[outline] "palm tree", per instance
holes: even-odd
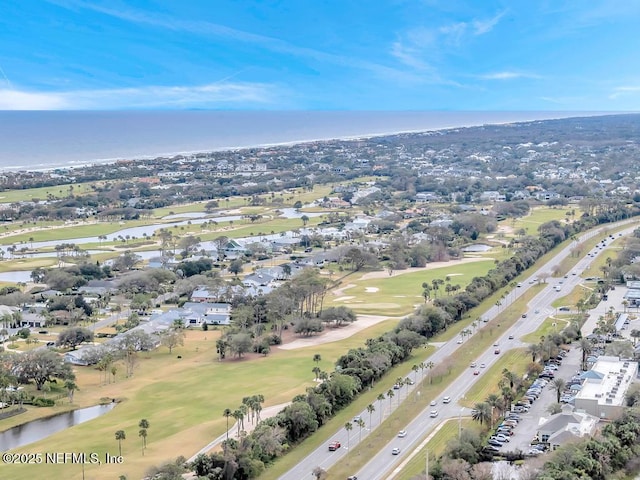
[[[579,343],[579,347],[582,352],[582,357],[581,368],[583,371],[586,370],[586,360],[589,355],[592,351],[593,346],[590,340],[586,338],[581,338]]]
[[[316,353],[316,354],[313,355],[313,360],[317,365],[322,359],[321,355]]]
[[[387,398],[389,399],[390,407],[390,411],[391,413],[392,403],[392,398],[393,398],[395,394],[394,394],[393,390],[389,389],[387,393]]]
[[[240,437],[241,418],[244,416],[242,412],[238,409],[233,411],[232,415],[235,420],[236,420],[237,428],[237,436]]]
[[[552,381],[552,386],[556,393],[557,397],[557,402],[560,403],[560,399],[563,391],[564,391],[566,384],[566,382],[561,378],[557,378]]]
[[[350,432],[353,428],[353,424],[350,422],[346,422],[344,426],[345,430],[347,431],[348,437],[348,444],[347,449],[351,448],[350,447]]]
[[[359,442],[361,442],[361,436],[362,430],[365,426],[366,425],[364,421],[360,418],[357,419],[355,423],[359,426]]]
[[[492,407],[502,412],[504,405],[501,398],[496,394],[489,394],[485,400],[486,404],[487,403]]]
[[[427,367],[430,371],[435,367],[435,363],[431,361],[427,362],[425,365],[426,369]],[[433,380],[431,376],[430,377],[430,384],[432,384],[432,380]]]
[[[315,379],[317,382],[319,374],[321,371],[321,369],[317,366],[315,366],[312,370],[312,371],[315,375]]]
[[[541,354],[542,350],[540,345],[538,344],[530,344],[527,349],[532,358],[532,362],[535,363],[539,355]]]
[[[149,421],[146,419],[141,419],[138,426],[140,428],[145,430],[145,434],[143,438],[144,442],[144,446],[146,449],[146,440],[147,436],[146,432],[148,429],[150,425]]]
[[[229,436],[229,417],[232,416],[232,411],[228,408],[227,408],[223,411],[223,415],[226,419],[227,420],[226,425],[226,440],[224,450],[225,448],[225,453],[226,455],[227,442],[228,444]]]
[[[67,380],[65,383],[65,388],[68,390],[69,400],[70,403],[73,403],[74,391],[78,389],[78,388],[74,381],[72,380]]]
[[[380,418],[379,422],[381,425],[382,421],[382,417],[383,409],[381,406],[382,401],[384,401],[385,397],[386,396],[382,393],[380,393],[377,397],[378,402],[379,400],[380,406],[380,411],[379,409]]]
[[[126,435],[124,430],[119,430],[115,432],[115,438],[118,442],[119,450],[119,456],[122,456],[121,441],[126,439]]]
[[[141,428],[139,431],[139,435],[142,439],[143,444],[142,449],[142,454],[144,457],[144,452],[146,445],[147,430],[145,428]]]
[[[367,412],[368,411],[370,418],[370,427],[372,424],[372,414],[375,410],[375,407],[371,404],[369,404],[366,408]]]
[[[480,402],[475,404],[472,411],[472,419],[478,422],[482,425],[491,421],[491,407],[488,403],[484,402]]]

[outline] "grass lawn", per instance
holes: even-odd
[[[25,201],[33,201],[34,199],[43,200],[47,200],[49,194],[58,199],[69,197],[70,190],[69,185],[59,185],[61,186],[42,187],[38,188],[11,190],[0,192],[0,202],[5,203],[9,203]],[[91,193],[93,182],[81,183],[73,184],[73,196],[82,195],[90,191]]]
[[[434,464],[438,457],[444,454],[449,442],[457,437],[459,433],[459,429],[466,430],[481,431],[481,426],[476,422],[467,417],[463,417],[460,422],[456,419],[450,419],[441,424],[425,445],[406,465],[401,471],[398,477],[401,480],[409,480],[424,473],[426,466],[426,458],[427,450],[429,453],[430,466]]]
[[[364,280],[361,276],[352,276],[346,277],[343,283],[343,287],[351,284],[356,285],[343,291],[344,295],[327,298],[327,305],[343,305],[349,307],[359,314],[376,314],[400,316],[412,313],[417,306],[424,303],[422,283],[426,282],[430,284],[433,279],[443,279],[448,275],[451,279],[451,285],[460,285],[463,289],[473,277],[485,275],[489,269],[494,267],[493,260],[488,260],[463,264],[457,264],[454,260],[450,265],[437,269],[418,271],[399,275],[392,277],[386,277]],[[438,292],[438,296],[445,296],[443,285]]]
[[[52,257],[50,258],[41,258],[18,258],[1,262],[0,263],[0,272],[22,271],[27,270],[32,270],[39,267],[50,267],[57,264],[57,259]]]
[[[101,373],[92,368],[76,367],[79,390],[75,394],[74,405],[68,405],[66,398],[62,404],[52,408],[30,409],[27,413],[0,421],[0,430],[17,424],[70,409],[97,404],[101,397],[118,398],[123,401],[114,410],[102,417],[51,436],[41,441],[16,450],[16,452],[51,452],[55,451],[117,453],[116,430],[125,430],[127,438],[123,444],[124,465],[86,466],[87,478],[114,478],[123,473],[130,478],[141,478],[148,467],[180,455],[189,456],[225,431],[225,420],[221,413],[226,408],[236,409],[243,396],[260,393],[266,397],[266,406],[287,402],[313,384],[313,355],[319,353],[322,357],[319,367],[330,371],[338,357],[348,349],[363,345],[365,340],[390,330],[395,322],[387,321],[360,332],[346,340],[309,348],[289,351],[279,350],[268,356],[247,360],[218,362],[215,350],[216,331],[188,331],[186,346],[176,348],[170,355],[165,347],[145,355],[132,378],[124,378],[124,366],[119,364],[116,383],[105,384]],[[83,473],[74,465],[35,465],[25,468],[5,465],[2,474],[13,479],[81,479]],[[142,457],[137,424],[142,417],[148,419],[150,423],[147,451]],[[357,402],[345,410],[356,412]]]
[[[464,400],[460,403],[466,407],[472,408],[474,404],[484,401],[488,395],[501,392],[498,384],[502,377],[502,372],[506,368],[510,371],[521,375],[525,373],[527,365],[531,362],[531,358],[526,351],[526,349],[520,348],[506,351],[501,355],[497,362],[490,366],[483,374],[482,381],[474,384],[467,392]]]
[[[568,295],[561,297],[553,301],[552,305],[555,309],[563,306],[567,306],[571,308],[571,309],[575,309],[578,301],[587,297],[591,294],[592,289],[584,285],[580,284],[575,287]]]
[[[522,337],[521,341],[532,344],[540,342],[541,337],[545,336],[545,337],[552,333],[561,331],[569,325],[570,321],[564,318],[557,318],[546,318],[538,329]]]
[[[570,217],[565,214],[569,211],[575,210],[576,214],[575,218],[579,218],[581,214],[580,209],[575,206],[556,207],[558,208],[542,206],[533,208],[527,216],[519,218],[514,221],[510,220],[505,220],[511,225],[515,232],[524,228],[528,235],[537,235],[537,230],[540,225],[553,220],[558,220],[564,223],[566,219],[573,221]]]

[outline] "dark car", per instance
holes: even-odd
[[[353,475],[352,475],[348,477],[347,476],[347,480],[357,480],[357,476]]]

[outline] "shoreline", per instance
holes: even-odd
[[[447,113],[487,115],[503,113],[506,117],[509,113],[516,116],[529,114],[528,118],[498,121],[476,119],[464,122],[441,118],[436,120],[446,124],[431,127],[395,130],[380,132],[345,135],[329,135],[325,137],[305,138],[276,142],[250,144],[235,146],[224,146],[167,152],[136,155],[127,155],[87,160],[64,160],[48,165],[41,164],[31,168],[15,165],[0,167],[0,171],[17,172],[48,172],[56,170],[73,170],[90,168],[94,166],[103,166],[120,162],[131,162],[138,163],[161,159],[170,160],[174,157],[181,156],[185,157],[210,153],[231,152],[239,152],[244,150],[277,148],[334,141],[345,141],[367,140],[383,137],[414,134],[427,134],[465,128],[475,128],[487,126],[494,126],[515,125],[535,121],[550,121],[563,119],[613,115],[622,115],[630,112],[544,112],[540,111],[520,112],[468,112],[460,111],[450,112],[428,111],[416,113],[446,114]],[[399,113],[397,112],[370,112],[374,113]],[[368,112],[345,112],[359,114]],[[454,122],[455,124],[445,123]]]

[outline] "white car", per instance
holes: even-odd
[[[451,402],[451,397],[449,396],[444,396],[442,402],[445,404],[447,404]]]
[[[392,450],[392,455],[398,455],[400,452],[400,448],[396,447],[395,446]]]
[[[430,415],[431,418],[434,418],[438,416],[438,411],[436,410],[431,410]]]
[[[398,437],[401,438],[402,438],[406,437],[407,433],[407,431],[406,430],[402,430],[398,433]]]
[[[430,406],[435,406],[437,404],[436,400],[432,400],[430,403]]]

